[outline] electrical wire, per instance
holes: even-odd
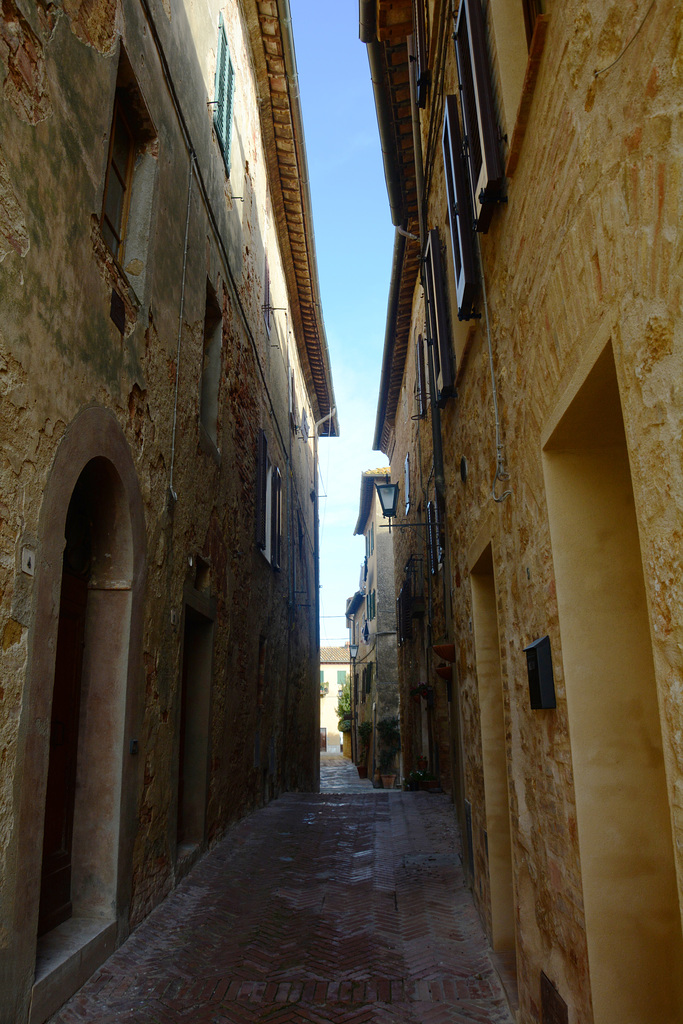
[[[594,71],[594,78],[596,78],[600,75],[605,73],[615,66],[621,59],[630,47],[640,32],[655,4],[656,0],[652,0],[652,1],[637,30],[619,55],[615,59],[614,61],[603,69]]]

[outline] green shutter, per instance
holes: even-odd
[[[234,67],[230,57],[224,23],[221,15],[219,25],[215,84],[214,121],[216,132],[228,173],[230,172],[230,159],[234,89]]]

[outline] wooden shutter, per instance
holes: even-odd
[[[413,23],[414,45],[416,65],[417,103],[420,108],[425,108],[431,77],[428,65],[427,33],[425,0],[414,0],[413,7]]]
[[[289,382],[289,407],[291,428],[295,431],[298,424],[298,416],[296,400],[295,374],[293,369],[290,369]]]
[[[402,585],[397,601],[397,631],[400,644],[412,639],[413,634],[412,623],[412,591],[410,578],[406,578]]]
[[[411,505],[410,492],[410,460],[409,453],[407,453],[405,458],[404,467],[404,482],[405,504],[405,511],[406,515],[409,513]]]
[[[416,343],[416,370],[418,418],[424,418],[427,413],[427,399],[426,376],[424,344],[424,340],[423,335],[419,334],[417,338]]]
[[[469,185],[463,150],[456,99],[455,95],[448,95],[446,99],[442,141],[453,259],[456,287],[459,320],[470,320],[473,316],[473,302],[477,284],[477,277],[474,244],[474,223],[470,200]]]
[[[230,57],[222,14],[219,23],[215,85],[214,108],[214,124],[228,174],[230,171],[230,160],[234,87],[234,67]]]
[[[268,449],[267,441],[264,431],[260,429],[258,439],[256,495],[256,544],[262,550],[266,550],[266,528],[267,524],[266,505],[267,483]]]
[[[531,49],[531,42],[536,22],[536,18],[543,13],[541,0],[522,0],[526,34],[528,48]]]
[[[471,185],[477,231],[485,233],[490,225],[494,204],[503,198],[504,170],[500,151],[499,134],[495,113],[487,48],[484,18],[480,0],[461,0],[455,31],[455,45],[468,167]]]
[[[435,575],[438,571],[439,562],[437,517],[435,504],[431,501],[427,503],[426,513],[429,562],[431,575]]]
[[[281,476],[278,468],[274,467],[272,471],[271,488],[271,564],[273,568],[279,569],[281,564]]]
[[[270,334],[271,324],[271,308],[270,273],[267,255],[264,259],[264,301],[263,312],[266,329],[268,334]]]
[[[448,398],[454,395],[454,372],[443,282],[442,265],[438,229],[433,229],[429,231],[425,255],[425,276],[429,322],[433,347],[437,393],[437,404],[442,407]]]

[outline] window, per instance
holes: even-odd
[[[329,690],[329,686],[325,679],[325,674],[323,668],[320,671],[320,696],[326,696]]]
[[[257,464],[256,515],[256,539],[257,545],[274,569],[280,569],[282,524],[281,501],[281,475],[279,469],[273,466],[269,457],[267,439],[262,429],[259,433]]]
[[[410,490],[410,460],[409,453],[407,453],[405,458],[404,467],[404,480],[405,502],[405,515],[409,513],[411,507]]]
[[[489,227],[495,203],[503,199],[504,172],[500,150],[498,127],[494,109],[483,12],[480,0],[461,0],[455,32],[455,46],[467,160],[477,231],[485,233]]]
[[[522,0],[525,26],[528,47],[530,48],[537,17],[543,14],[543,5],[542,0]]]
[[[371,554],[374,553],[374,522],[371,526],[370,537],[370,550]]]
[[[438,499],[434,502],[431,501],[427,503],[426,513],[430,571],[433,576],[437,573],[443,561],[444,538],[443,533],[443,517],[440,503]]]
[[[221,15],[219,24],[215,84],[214,117],[214,126],[228,175],[230,172],[230,159],[234,94],[234,68],[229,51],[224,23]]]
[[[215,447],[218,440],[218,401],[221,361],[222,337],[222,315],[215,291],[207,279],[203,347],[200,404],[200,423]]]
[[[474,225],[471,207],[468,181],[455,95],[446,96],[442,141],[453,259],[459,320],[470,320],[473,315],[473,302],[477,281],[473,233]]]
[[[289,401],[290,425],[292,430],[296,431],[298,424],[298,417],[296,395],[295,377],[294,370],[290,368],[289,381]]]
[[[126,54],[122,47],[119,61],[105,174],[100,225],[102,238],[139,298],[143,295],[146,276],[146,268],[152,210],[153,186],[157,163],[157,141],[156,132]]]
[[[399,646],[412,638],[412,594],[411,579],[407,578],[403,583],[397,599],[397,641]]]
[[[121,265],[123,265],[127,221],[129,209],[135,147],[134,138],[117,94],[115,101],[105,183],[101,223],[102,234],[110,250]]]
[[[337,685],[340,689],[345,685],[347,676],[346,670],[337,670]]]
[[[271,547],[270,552],[271,556],[270,560],[273,568],[278,569],[281,567],[281,539],[282,535],[281,522],[281,474],[279,468],[274,467],[271,472]]]
[[[417,101],[420,108],[425,108],[431,77],[428,65],[427,32],[425,0],[414,0],[413,11],[413,33],[416,67]]]
[[[437,395],[437,403],[441,408],[448,398],[455,394],[450,339],[444,292],[439,234],[437,229],[433,229],[429,231],[425,255],[425,278],[429,325],[431,334]]]
[[[263,312],[265,325],[268,335],[270,335],[271,325],[271,313],[272,311],[270,285],[270,275],[267,255],[264,259],[264,301]]]
[[[416,355],[416,372],[417,400],[418,418],[424,418],[427,413],[427,396],[424,339],[422,334],[417,336],[415,353]]]

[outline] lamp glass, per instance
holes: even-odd
[[[389,482],[385,484],[376,484],[377,491],[382,509],[383,518],[395,518],[398,504],[398,498],[399,486],[397,482],[393,484]]]
[[[350,656],[354,661],[358,654],[359,644],[350,644],[349,648]]]

